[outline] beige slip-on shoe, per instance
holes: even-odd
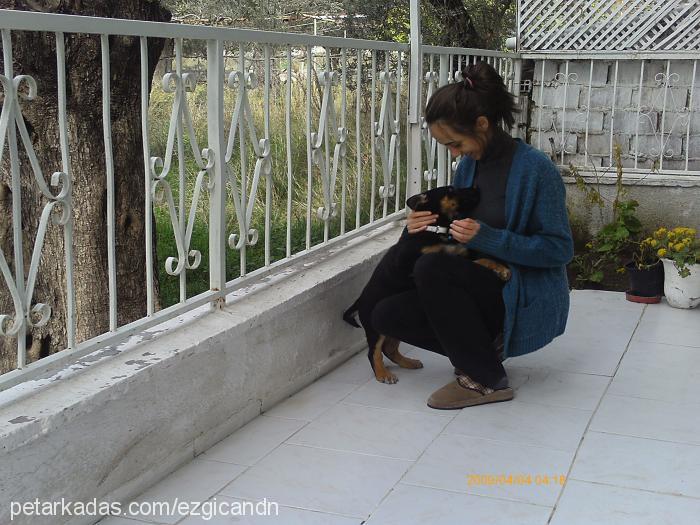
[[[514,396],[513,391],[510,387],[496,390],[485,386],[473,380],[469,376],[463,375],[459,375],[456,380],[451,382],[434,392],[429,398],[427,402],[428,406],[435,409],[458,409],[481,404],[511,400]]]

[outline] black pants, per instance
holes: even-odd
[[[421,255],[415,265],[413,275],[414,287],[396,295],[384,299],[377,304],[372,314],[372,326],[380,333],[393,337],[409,344],[447,356],[453,365],[475,380],[491,388],[502,379],[506,374],[493,346],[492,342],[503,329],[504,307],[502,296],[503,282],[491,271],[463,257],[438,252]]]

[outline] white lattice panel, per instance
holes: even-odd
[[[700,0],[519,0],[519,41],[521,50],[610,50],[700,50]]]

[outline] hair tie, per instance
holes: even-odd
[[[464,77],[465,83],[468,82],[470,88],[473,89],[474,89],[474,85],[470,77],[466,75],[465,74],[465,79]],[[466,88],[466,83],[465,86]]]

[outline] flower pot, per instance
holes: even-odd
[[[680,308],[694,308],[700,304],[700,264],[696,264],[688,266],[691,274],[684,278],[680,276],[672,260],[668,259],[662,258],[665,276],[664,281],[664,291],[668,304],[673,307]]]
[[[653,302],[659,302],[661,296],[664,292],[664,271],[663,266],[660,261],[652,267],[648,269],[637,269],[634,262],[630,262],[625,265],[629,280],[629,289],[627,295],[627,299],[633,302],[642,302],[646,303]],[[639,300],[636,298],[645,298],[654,300]]]

